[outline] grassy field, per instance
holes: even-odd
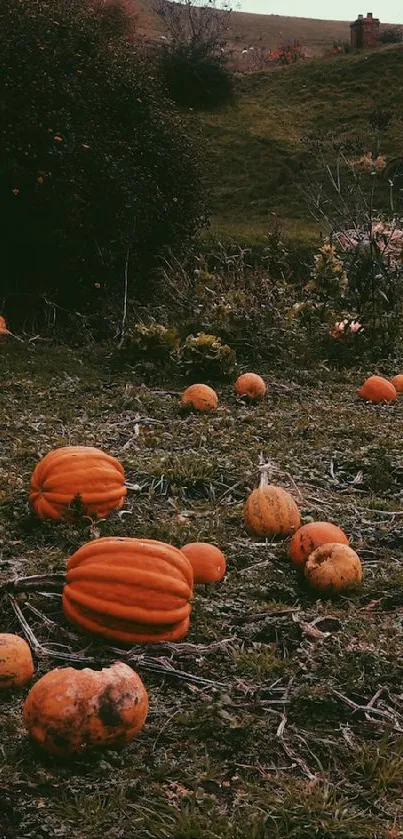
[[[106,349],[87,352],[27,344],[3,346],[0,362],[4,419],[1,435],[0,555],[2,631],[21,631],[4,585],[18,575],[64,571],[67,556],[92,536],[88,526],[41,523],[28,511],[27,498],[30,474],[39,457],[53,447],[71,444],[98,445],[121,459],[132,487],[123,512],[98,523],[95,533],[153,537],[180,545],[192,540],[211,540],[226,553],[229,571],[221,585],[196,590],[190,631],[185,642],[146,650],[163,672],[153,672],[141,649],[135,650],[135,664],[150,693],[150,714],[142,733],[125,751],[106,753],[65,764],[39,754],[27,739],[20,720],[25,690],[1,695],[0,839],[39,839],[58,836],[75,839],[255,839],[395,839],[402,835],[403,732],[402,699],[403,655],[402,591],[403,533],[401,522],[403,404],[370,408],[357,400],[356,391],[366,371],[337,372],[321,365],[314,371],[261,369],[269,388],[263,403],[251,408],[235,400],[231,384],[219,389],[220,405],[214,416],[180,414],[177,395],[184,383],[176,378],[145,387],[140,371],[116,372]],[[242,504],[248,492],[256,485],[259,452],[273,461],[275,481],[293,493],[304,519],[330,519],[345,529],[364,564],[364,585],[358,592],[328,602],[309,592],[288,563],[286,544],[248,538],[242,523]],[[58,597],[20,596],[19,605],[39,642],[105,662],[117,655],[71,632],[63,620]],[[62,663],[56,654],[36,656],[37,676]]]
[[[238,78],[235,103],[221,110],[196,118],[203,143],[207,141],[206,180],[211,198],[213,231],[222,237],[230,237],[250,243],[263,240],[267,227],[268,214],[275,212],[290,237],[299,241],[318,237],[318,227],[310,217],[308,206],[300,187],[303,182],[300,168],[302,163],[310,174],[328,181],[323,171],[318,171],[318,161],[310,159],[302,138],[315,137],[326,131],[336,140],[350,136],[361,136],[366,150],[371,149],[371,135],[368,120],[368,114],[376,108],[388,109],[394,117],[390,127],[381,140],[381,148],[387,160],[402,154],[401,133],[402,91],[396,81],[403,74],[403,47],[386,47],[370,52],[306,61],[277,71],[256,73]],[[382,204],[388,183],[386,178],[380,190]],[[401,193],[397,197],[397,211],[401,210]]]

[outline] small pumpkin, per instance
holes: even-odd
[[[30,736],[48,753],[61,757],[76,755],[88,749],[101,748],[120,748],[132,740],[143,727],[148,711],[148,696],[142,680],[128,665],[122,662],[118,662],[99,671],[88,668],[80,670],[70,667],[53,669],[37,681],[28,694],[23,707],[23,721]]]
[[[5,689],[23,686],[30,680],[34,672],[34,666],[30,648],[26,641],[18,635],[7,633],[0,633],[0,690]]]
[[[71,516],[71,506],[75,499],[79,496],[82,510],[85,515],[103,517],[114,509],[122,506],[127,492],[123,467],[117,459],[95,447],[77,446],[67,446],[54,449],[41,459],[34,470],[31,480],[30,502],[37,515],[42,519],[50,518],[58,520]]]
[[[294,533],[289,546],[289,554],[292,564],[298,568],[302,568],[309,556],[316,548],[325,543],[336,542],[348,545],[349,541],[348,538],[342,529],[332,523],[324,521],[315,521],[302,526]]]
[[[366,380],[358,392],[358,394],[362,399],[376,403],[387,402],[391,402],[396,400],[396,389],[392,383],[383,377],[377,375],[373,375],[366,379]]]
[[[355,587],[362,582],[363,573],[361,562],[356,552],[348,545],[337,543],[326,543],[319,546],[308,558],[304,567],[304,574],[309,584],[315,589],[325,594],[339,593]]]
[[[397,393],[399,393],[403,392],[403,374],[399,374],[390,379],[391,383],[395,388]]]
[[[258,374],[252,373],[246,373],[239,376],[235,383],[235,391],[238,396],[247,398],[252,401],[262,398],[265,394],[267,389],[264,380]]]
[[[0,316],[0,335],[3,334],[11,334],[7,327],[5,319],[3,316]]]
[[[287,535],[294,533],[300,526],[300,515],[297,505],[291,495],[280,487],[270,484],[268,475],[270,468],[270,464],[260,466],[261,478],[259,487],[252,491],[245,503],[243,511],[244,524],[249,533],[260,536]]]
[[[195,584],[207,584],[220,581],[224,577],[226,570],[226,560],[224,555],[219,548],[212,544],[203,542],[187,543],[181,550],[189,560],[192,566]]]
[[[69,559],[67,565],[66,584],[63,589],[62,606],[67,619],[84,631],[128,645],[178,640],[184,636],[189,628],[191,607],[190,602],[193,591],[193,572],[189,559],[178,549],[168,544],[154,540],[125,537],[102,537],[83,545]]]
[[[188,387],[183,393],[181,399],[181,406],[185,408],[192,408],[199,411],[210,411],[216,409],[218,404],[218,398],[217,394],[210,386],[203,384],[195,384]]]

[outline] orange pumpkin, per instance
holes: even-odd
[[[218,404],[218,397],[215,391],[207,385],[203,384],[195,384],[188,387],[183,393],[181,399],[181,407],[192,408],[201,411],[208,411],[216,409]]]
[[[31,479],[30,502],[37,515],[42,519],[49,518],[59,520],[71,515],[71,504],[79,496],[84,515],[103,517],[114,509],[122,506],[128,489],[124,486],[125,478],[123,466],[112,456],[95,447],[77,446],[67,446],[50,451],[37,465]]]
[[[0,690],[10,688],[22,686],[26,684],[31,678],[34,672],[34,666],[29,645],[23,638],[14,634],[6,633],[0,633]]]
[[[403,392],[403,374],[398,374],[391,379],[391,383],[395,388],[397,393],[399,393]]]
[[[348,545],[349,541],[342,529],[331,523],[322,521],[315,521],[300,527],[292,537],[289,548],[289,554],[292,564],[298,568],[302,568],[310,554],[318,547],[324,543],[335,542],[342,543]]]
[[[5,318],[2,316],[0,316],[0,334],[11,334],[7,328]]]
[[[363,574],[361,562],[356,552],[347,545],[338,543],[325,543],[318,547],[308,558],[304,567],[304,573],[307,580],[313,588],[325,594],[338,593],[357,586],[361,583]]]
[[[142,728],[148,712],[148,694],[140,677],[125,663],[119,662],[98,672],[88,668],[80,670],[71,667],[54,669],[39,679],[29,692],[23,707],[23,721],[30,736],[48,753],[61,757],[68,757],[92,748],[120,748],[132,740]]]
[[[280,487],[270,484],[268,476],[269,466],[261,467],[261,477],[260,486],[251,493],[245,503],[243,512],[244,522],[249,533],[260,536],[287,535],[293,533],[300,525],[300,514],[297,506],[291,495]]]
[[[226,560],[224,555],[218,547],[209,543],[200,542],[196,543],[189,543],[181,549],[190,562],[192,566],[195,584],[206,584],[220,581],[224,577],[226,570]]]
[[[246,397],[252,401],[261,398],[265,395],[267,389],[264,380],[258,375],[254,373],[246,373],[239,376],[235,384],[235,389],[237,396]]]
[[[392,383],[383,377],[374,375],[367,379],[359,390],[358,395],[365,400],[376,403],[396,401],[396,389]]]
[[[193,586],[193,572],[189,560],[180,550],[168,544],[153,540],[124,537],[104,537],[92,541],[84,545],[68,559],[66,581],[63,592],[62,603],[65,616],[82,630],[125,644],[147,643],[178,640],[184,636],[189,628],[191,607],[190,602]]]

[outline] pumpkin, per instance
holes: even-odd
[[[0,690],[10,688],[23,686],[30,680],[34,672],[34,666],[29,645],[23,638],[14,634],[6,633],[0,633]]]
[[[342,543],[348,545],[349,541],[343,530],[330,522],[322,521],[315,521],[300,527],[292,537],[289,547],[289,554],[292,564],[298,568],[302,568],[310,554],[318,547],[324,543],[335,542]]]
[[[132,740],[143,726],[148,712],[148,694],[140,677],[126,663],[118,662],[99,671],[88,668],[80,670],[70,667],[53,669],[37,681],[26,698],[23,708],[23,720],[30,737],[48,753],[61,757],[68,757],[92,748],[120,748]]]
[[[354,587],[361,583],[363,574],[361,562],[356,552],[347,545],[338,543],[326,543],[319,546],[308,558],[304,567],[304,574],[309,584],[315,589],[326,594],[338,593]]]
[[[190,562],[192,566],[195,584],[206,584],[220,581],[224,577],[226,570],[226,560],[224,555],[217,546],[208,543],[200,542],[186,544],[181,549]]]
[[[261,466],[261,475],[260,486],[251,493],[245,503],[243,513],[244,523],[249,533],[260,536],[289,535],[300,527],[300,514],[297,506],[291,495],[282,488],[269,483],[268,473],[270,466]]]
[[[251,400],[256,400],[264,396],[267,389],[264,380],[258,375],[254,373],[245,373],[238,377],[235,383],[235,391],[238,396],[242,397],[246,397]]]
[[[183,393],[181,399],[181,406],[187,408],[193,408],[200,411],[208,411],[216,409],[218,404],[218,397],[215,391],[207,385],[203,384],[195,384],[188,387]]]
[[[383,377],[374,375],[367,379],[359,390],[358,395],[365,400],[376,403],[396,401],[396,389],[392,383]]]
[[[77,446],[68,446],[53,450],[40,460],[35,469],[31,479],[30,502],[37,515],[42,519],[49,518],[59,520],[72,514],[70,506],[79,495],[83,513],[89,516],[96,515],[102,518],[114,509],[122,506],[128,489],[124,486],[125,478],[123,466],[112,456],[95,447]]]
[[[399,393],[403,392],[403,374],[399,374],[390,379],[391,383],[395,388],[397,393]]]
[[[0,334],[11,334],[7,328],[5,318],[2,316],[0,316]]]
[[[66,617],[82,630],[128,645],[146,642],[174,641],[183,637],[189,628],[193,585],[193,573],[191,563],[180,550],[168,544],[153,540],[124,537],[103,537],[92,541],[80,547],[69,559],[67,565],[66,584],[63,590],[62,605]]]

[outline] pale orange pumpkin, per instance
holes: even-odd
[[[220,581],[224,577],[226,570],[226,560],[224,555],[219,548],[212,544],[203,542],[197,542],[195,543],[189,543],[182,547],[181,550],[189,560],[193,568],[194,582],[197,584],[206,584]]]
[[[292,564],[298,568],[303,568],[308,557],[316,548],[325,543],[336,542],[348,545],[349,541],[348,538],[342,529],[332,523],[324,521],[315,521],[302,526],[294,533],[289,546],[289,554]]]
[[[362,399],[376,403],[391,402],[396,400],[396,389],[392,383],[383,377],[376,375],[368,377],[367,379],[357,393]]]
[[[148,695],[141,678],[124,662],[118,662],[99,671],[87,668],[80,670],[71,667],[54,669],[39,679],[29,692],[23,707],[23,720],[30,737],[50,754],[63,757],[79,754],[88,749],[101,748],[120,748],[132,740],[143,727],[148,711]]]
[[[318,547],[308,558],[304,566],[304,574],[309,584],[315,589],[324,594],[338,593],[358,586],[362,581],[363,574],[361,562],[356,552],[347,545],[338,543],[325,543]]]
[[[193,573],[191,563],[182,551],[169,544],[154,540],[125,537],[101,537],[81,546],[69,559],[67,565],[67,582],[63,590],[62,605],[66,618],[82,630],[126,645],[178,640],[184,636],[189,628],[191,608],[190,602],[193,591]]]
[[[262,398],[265,394],[267,389],[264,380],[258,374],[252,373],[246,373],[239,376],[235,383],[235,391],[238,396],[247,398],[252,401]]]
[[[127,492],[123,467],[117,459],[97,448],[84,446],[66,446],[52,451],[40,460],[33,473],[31,480],[30,502],[37,515],[42,519],[50,518],[57,520],[71,516],[71,504],[79,497],[82,511],[85,515],[103,517],[114,509],[122,506]]]
[[[218,398],[217,394],[210,386],[203,384],[195,384],[188,387],[183,393],[181,399],[181,407],[192,408],[199,411],[210,411],[216,409],[218,404]]]
[[[0,633],[0,690],[10,688],[19,687],[25,685],[31,678],[34,672],[34,667],[30,647],[24,639],[14,634],[8,633]]]
[[[398,374],[391,379],[391,383],[395,388],[397,393],[399,393],[403,392],[403,374]]]
[[[297,505],[291,495],[280,487],[270,484],[268,474],[270,465],[260,467],[261,474],[260,486],[251,493],[244,505],[243,516],[245,525],[249,533],[260,536],[287,535],[292,534],[300,525],[300,515]]]

